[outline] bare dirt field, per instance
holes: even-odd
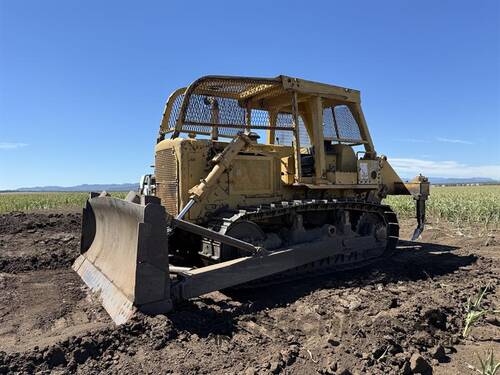
[[[477,354],[484,358],[491,349],[500,358],[500,323],[496,314],[488,313],[475,324],[465,339],[462,334],[467,299],[476,297],[481,287],[490,286],[481,305],[488,310],[499,309],[500,235],[496,230],[485,230],[480,227],[458,228],[450,224],[430,222],[420,242],[401,242],[396,255],[369,268],[307,279],[250,291],[212,293],[177,306],[175,311],[165,316],[139,316],[129,323],[116,328],[70,267],[78,253],[80,222],[79,213],[66,210],[55,212],[0,214],[0,373],[77,373],[84,374],[107,373],[176,373],[180,374],[213,373],[272,374],[283,373],[306,374],[475,374],[473,367],[480,367]],[[409,238],[414,223],[406,220],[402,225],[402,238]]]

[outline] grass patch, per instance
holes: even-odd
[[[484,360],[477,353],[478,359],[479,359],[481,368],[480,369],[476,368],[474,368],[477,372],[483,375],[495,375],[500,367],[500,363],[495,360],[493,351],[492,349]]]
[[[495,185],[491,186],[473,186],[431,187],[431,194],[427,202],[427,213],[432,217],[455,223],[460,225],[465,224],[480,223],[485,225],[485,227],[497,227],[500,222],[500,186]],[[415,202],[411,196],[389,196],[383,202],[389,204],[401,218],[411,218],[415,217]]]
[[[500,186],[485,186],[431,187],[431,195],[427,203],[427,211],[430,216],[459,224],[474,223],[482,223],[487,226],[497,227],[500,222]],[[24,211],[83,206],[89,194],[82,192],[54,192],[52,193],[8,193],[0,194],[0,213],[15,211]],[[411,196],[389,196],[383,203],[391,205],[400,218],[410,218],[415,217],[415,202]],[[122,198],[126,196],[126,192],[117,192],[110,195]]]
[[[490,283],[485,287],[480,289],[477,297],[473,301],[469,298],[465,307],[465,313],[464,328],[462,334],[463,337],[467,337],[473,325],[482,317],[488,313],[496,314],[500,311],[494,310],[490,310],[483,308],[481,304],[483,299],[491,290]]]
[[[82,207],[89,196],[89,194],[84,192],[45,192],[41,193],[6,193],[0,194],[0,213],[4,213],[16,211],[24,211],[43,210],[64,208],[73,207]],[[123,192],[110,193],[113,197],[124,198],[127,193]]]
[[[483,316],[489,311],[481,307],[482,301],[489,288],[489,285],[484,288],[480,289],[479,293],[474,302],[469,298],[466,305],[466,314],[464,324],[464,329],[461,336],[465,337],[469,334],[471,327]]]

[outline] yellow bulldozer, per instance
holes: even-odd
[[[421,175],[408,183],[402,181],[384,156],[377,154],[361,108],[360,91],[286,76],[272,78],[205,76],[173,92],[166,103],[155,149],[154,187],[146,190],[148,195],[130,192],[125,200],[114,198],[105,193],[92,193],[83,211],[81,254],[72,266],[94,293],[98,294],[104,307],[117,324],[125,322],[138,310],[152,314],[169,312],[178,301],[221,289],[253,287],[361,267],[393,254],[398,241],[399,231],[397,216],[389,206],[381,203],[387,195],[412,195],[416,203],[417,227],[412,239],[417,239],[424,227],[426,200],[429,194],[429,181]]]

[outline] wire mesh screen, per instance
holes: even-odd
[[[252,127],[265,128],[269,128],[270,124],[269,112],[264,110],[255,110],[255,109],[251,111],[251,123]]]
[[[359,127],[350,110],[346,105],[338,105],[333,107],[328,107],[323,110],[323,126],[324,138],[328,140],[344,141],[344,143],[351,143],[359,141],[363,141],[360,132]]]
[[[184,99],[184,94],[180,94],[174,98],[174,103],[173,101],[172,107],[169,118],[168,119],[168,129],[174,129],[178,118],[180,114],[182,103]]]
[[[263,110],[248,110],[240,106],[238,100],[229,98],[219,97],[215,98],[196,94],[191,95],[189,104],[186,110],[186,114],[184,122],[182,126],[182,131],[203,134],[210,134],[212,128],[216,125],[219,135],[223,136],[232,137],[237,135],[237,133],[247,128],[254,129],[266,129],[270,128],[269,113]]]
[[[186,112],[184,122],[182,126],[182,131],[204,134],[210,134],[213,125],[218,125],[218,131],[220,135],[234,136],[245,127],[246,109],[239,106],[238,101],[234,99],[226,98],[215,98],[196,94],[190,96]],[[221,124],[230,125],[225,127]]]
[[[291,146],[293,139],[293,132],[289,131],[277,130],[275,133],[275,143],[280,145],[284,145]],[[280,113],[277,115],[276,126],[278,127],[285,126],[289,126],[293,128],[293,118],[291,114],[284,113]]]
[[[279,81],[266,79],[238,78],[225,78],[211,77],[195,83],[186,93],[175,98],[167,124],[167,132],[172,131],[178,126],[178,130],[185,133],[192,133],[206,135],[216,134],[225,137],[234,137],[241,131],[247,129],[270,129],[269,113],[263,110],[255,109],[247,109],[247,104],[251,99],[255,105],[257,101],[268,100],[281,95],[289,95],[283,88]],[[293,128],[292,123],[283,126]]]
[[[272,80],[259,79],[217,78],[211,78],[201,81],[196,87],[194,92],[201,93],[209,93],[213,95],[219,94],[221,96],[228,96],[239,99],[245,99],[262,92],[278,87],[277,82]]]
[[[277,130],[275,133],[275,143],[281,145],[292,146],[294,137],[293,131],[283,130]],[[310,147],[311,143],[310,138],[308,134],[303,120],[301,116],[299,116],[299,138],[301,147]],[[293,118],[292,114],[284,113],[279,113],[277,117],[276,127],[289,127],[293,130]]]
[[[323,130],[324,138],[327,139],[333,139],[338,138],[338,135],[335,126],[333,112],[333,107],[328,107],[323,109]]]
[[[350,110],[346,105],[338,105],[334,107],[334,113],[337,126],[338,130],[338,138],[359,141],[363,141],[360,132],[359,127]]]
[[[271,129],[270,113],[263,108],[280,108],[284,111],[288,112],[292,102],[292,96],[290,92],[285,90],[280,80],[237,77],[222,77],[213,76],[202,78],[194,83],[182,94],[172,97],[171,102],[167,104],[168,119],[164,118],[162,122],[162,129],[163,133],[175,131],[186,133],[191,133],[216,137],[235,137],[239,132],[247,129],[256,131]],[[363,142],[358,125],[348,106],[338,104],[324,109],[323,114],[323,129],[325,139],[338,142],[352,144]],[[278,113],[276,124],[275,143],[283,145],[292,145],[293,135],[293,121],[291,113]],[[311,147],[311,141],[304,125],[303,119],[299,116],[299,130],[301,147]]]
[[[343,143],[354,143],[363,141],[359,129],[359,127],[350,110],[346,105],[336,105],[338,106],[324,108],[323,113],[323,132],[325,140],[330,140],[339,141]],[[278,130],[275,134],[275,143],[278,144],[291,146],[293,141],[293,132]],[[300,147],[310,147],[311,143],[310,138],[305,127],[303,119],[299,116]],[[279,113],[277,121],[277,127],[287,124],[293,128],[293,120],[291,114]]]

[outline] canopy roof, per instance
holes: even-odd
[[[294,129],[292,101],[295,93],[298,102],[314,96],[320,96],[334,103],[350,103],[359,102],[359,91],[346,88],[289,77],[281,75],[275,78],[240,77],[220,76],[204,76],[193,82],[190,86],[176,90],[169,98],[166,105],[160,128],[160,138],[171,132],[176,136],[181,132],[208,135],[213,134],[213,128],[217,127],[218,135],[225,137],[233,137],[240,131],[247,129],[272,129],[285,131]]]

